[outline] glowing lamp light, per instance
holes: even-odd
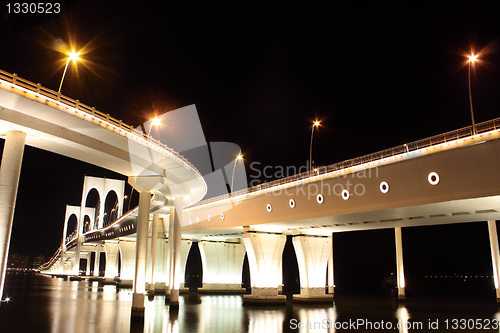
[[[69,53],[68,52],[69,60],[71,60],[76,61],[80,59],[79,57],[79,53],[77,53],[73,51]]]
[[[477,55],[475,55],[471,54],[469,57],[469,62],[475,62],[477,59]]]

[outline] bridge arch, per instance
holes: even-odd
[[[85,203],[90,192],[94,189],[98,192],[100,200],[99,205],[97,209],[98,213],[94,223],[97,229],[103,227],[104,223],[105,201],[109,193],[113,191],[116,195],[117,201],[117,208],[115,208],[116,214],[116,218],[119,218],[122,214],[122,210],[124,197],[125,183],[123,180],[115,180],[113,179],[85,176],[84,181],[81,206],[85,208]],[[83,215],[81,215],[81,219],[83,220]]]
[[[70,215],[66,222],[67,226],[65,237],[67,240],[76,230],[77,232],[78,223],[78,219],[77,215],[73,213],[73,214]]]
[[[97,225],[99,222],[100,210],[102,198],[102,195],[97,187],[92,187],[87,193],[83,202],[85,203],[81,206],[86,208],[94,209],[94,214],[92,214],[92,218],[93,222],[90,229],[97,229]],[[85,221],[83,221],[82,232],[85,233]],[[86,213],[82,213],[82,215],[84,214]]]
[[[114,189],[113,189],[109,191],[108,192],[104,200],[103,226],[106,226],[112,223],[117,219],[119,215],[119,211],[120,207],[118,199],[118,195]]]

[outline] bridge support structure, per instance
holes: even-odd
[[[2,158],[0,168],[0,299],[2,299],[5,279],[8,256],[15,206],[22,162],[26,137],[26,133],[19,131],[8,131],[6,136]]]
[[[497,303],[500,303],[500,288],[499,284],[500,284],[499,280],[500,276],[500,259],[499,248],[498,237],[497,232],[496,221],[488,221],[488,228],[490,241],[490,245],[492,258],[492,265],[493,269],[494,283],[496,291],[496,297]]]
[[[182,218],[183,197],[174,198],[175,202],[175,207],[170,208],[169,223],[169,258],[170,256],[169,265],[169,299],[171,308],[175,308],[179,306],[179,292],[181,284],[183,280],[183,271],[181,271],[181,256],[182,246],[181,235],[182,235],[180,222]],[[180,211],[177,207],[181,207]]]
[[[401,227],[395,227],[395,244],[396,248],[397,270],[397,281],[398,295],[398,299],[402,300],[406,299],[405,287],[405,283],[404,268],[403,261],[402,238],[402,234]]]
[[[332,250],[330,253],[328,260],[328,293],[334,295],[334,290],[335,286],[334,281],[334,266],[333,247],[333,234],[332,236]]]
[[[122,240],[120,238],[119,243],[120,257],[121,261],[120,280],[118,284],[119,287],[132,287],[135,272],[136,250],[136,242],[132,241]]]
[[[247,253],[250,270],[251,282],[251,295],[243,295],[243,304],[286,304],[286,295],[278,295],[278,285],[280,280],[279,275],[283,273],[279,270],[283,251],[286,241],[286,236],[281,234],[277,234],[254,232],[248,231],[243,234],[243,240]]]
[[[332,236],[314,236],[299,234],[293,236],[293,243],[298,261],[301,290],[300,294],[293,296],[294,302],[321,303],[333,303],[333,294],[326,294],[326,277],[328,261],[333,251],[332,240]]]
[[[97,244],[95,253],[95,257],[93,275],[95,277],[99,277],[100,262],[101,246],[102,246],[101,244]]]
[[[240,239],[229,239],[225,241],[201,241],[198,243],[202,260],[203,274],[203,287],[198,291],[209,293],[244,293],[246,289],[241,287],[242,281],[242,269],[245,253],[245,248]]]
[[[146,290],[146,275],[147,255],[148,233],[149,218],[150,206],[151,192],[143,190],[139,192],[139,209],[136,228],[137,232],[135,265],[135,272],[133,284],[132,315],[134,317],[143,317],[145,309],[144,302],[144,297]]]
[[[106,284],[115,284],[115,277],[118,276],[118,266],[119,244],[117,241],[105,241],[104,246],[106,254],[106,260],[105,273],[103,283]]]

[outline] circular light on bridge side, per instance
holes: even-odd
[[[290,199],[289,201],[289,205],[291,208],[295,208],[295,206],[296,204],[294,199]]]
[[[386,192],[387,194],[389,190],[389,186],[387,182],[383,181],[381,182],[379,187],[381,192],[385,194]]]
[[[267,211],[270,212],[272,211],[272,206],[269,204],[267,204]]]
[[[200,221],[199,217],[196,217],[196,222],[199,223]]]
[[[439,175],[435,172],[430,172],[428,176],[428,182],[432,185],[436,185],[438,184],[440,180]]]
[[[211,221],[211,215],[208,215],[208,221]]]
[[[317,202],[320,204],[322,204],[324,202],[324,198],[322,194],[318,194],[316,198]]]
[[[342,197],[344,200],[348,200],[350,196],[349,191],[345,189],[342,192]]]
[[[226,219],[225,218],[225,217],[224,213],[220,213],[222,214],[220,215],[222,220]]]
[[[192,224],[192,219],[189,219],[189,224]]]

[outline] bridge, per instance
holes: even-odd
[[[78,275],[80,259],[94,252],[97,266],[100,251],[106,252],[106,280],[113,281],[117,275],[117,257],[121,260],[121,283],[134,283],[133,314],[144,310],[145,291],[166,293],[174,307],[177,303],[187,254],[194,238],[199,241],[203,267],[203,290],[241,291],[241,269],[245,252],[248,256],[251,279],[251,295],[244,295],[244,303],[270,302],[283,303],[285,297],[278,294],[281,281],[281,256],[287,235],[292,235],[299,268],[301,293],[293,298],[297,301],[316,302],[332,302],[334,290],[332,232],[388,228],[395,229],[398,296],[405,299],[402,227],[481,221],[488,221],[495,284],[498,300],[500,296],[498,281],[500,260],[495,220],[500,218],[500,177],[497,172],[500,166],[500,118],[476,125],[476,134],[468,127],[235,192],[201,201],[207,190],[203,178],[192,165],[173,151],[122,123],[79,103],[4,72],[0,82],[3,126],[7,127],[6,153],[10,138],[25,132],[27,144],[53,149],[47,140],[39,142],[30,135],[43,137],[33,117],[39,113],[54,122],[60,115],[71,135],[61,136],[46,125],[48,134],[84,148],[85,154],[74,154],[69,157],[80,158],[85,155],[94,164],[106,167],[128,176],[129,182],[140,194],[139,206],[120,216],[111,224],[104,227],[102,214],[95,224],[95,212],[84,205],[88,192],[95,187],[103,198],[111,191],[117,192],[118,206],[123,207],[123,181],[85,177],[82,206],[68,206],[66,216],[76,215],[78,222],[77,232],[68,237],[66,220],[61,247],[44,268],[48,273]],[[131,138],[147,151],[133,168],[135,159],[127,157],[127,148],[123,142],[107,148],[108,138]],[[90,133],[90,138],[102,138],[100,142],[87,143],[80,137]],[[162,158],[150,158],[150,151],[161,154]],[[170,164],[150,162],[166,159]],[[29,113],[36,106],[44,111]],[[5,156],[5,151],[1,169],[3,174]],[[64,154],[65,149],[53,150]]]

